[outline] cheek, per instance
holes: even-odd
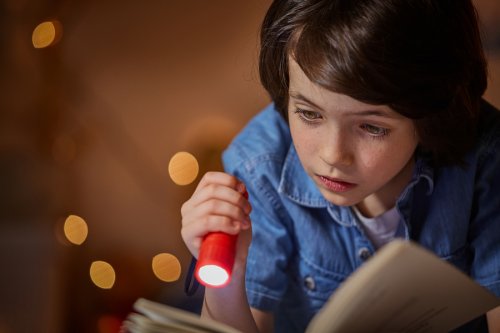
[[[357,159],[359,165],[360,165],[361,169],[368,173],[373,173],[374,171],[379,172],[383,172],[385,168],[386,161],[390,161],[387,151],[383,150],[378,147],[375,147],[370,149],[366,149],[360,154],[358,154]]]
[[[362,154],[358,155],[361,168],[368,174],[391,174],[396,172],[403,168],[407,163],[409,159],[413,156],[416,145],[409,142],[403,145],[393,142],[391,144],[379,145],[364,148]]]
[[[318,133],[309,129],[307,130],[302,130],[298,130],[292,131],[292,137],[293,143],[298,154],[302,161],[307,161],[305,158],[309,159],[317,153],[320,142],[321,141],[320,136]]]
[[[307,159],[306,157],[310,155],[312,152],[312,146],[311,142],[308,141],[307,137],[306,137],[299,135],[294,135],[292,137],[295,148],[299,157],[302,161],[306,161]]]
[[[300,125],[290,121],[290,128],[291,132],[292,140],[297,151],[300,156],[309,154],[313,151],[314,147],[314,142],[313,137],[309,133],[311,132],[301,129]]]

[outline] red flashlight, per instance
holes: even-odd
[[[226,286],[230,282],[232,270],[234,263],[236,251],[236,246],[238,235],[232,235],[222,232],[213,232],[206,235],[203,239],[195,269],[195,275],[198,281],[205,286],[218,288]],[[247,199],[248,197],[247,191],[243,194]]]
[[[195,270],[195,275],[199,282],[204,285],[210,287],[223,287],[229,283],[235,258],[237,235],[231,235],[221,232],[214,232],[206,235],[203,240],[200,250]]]

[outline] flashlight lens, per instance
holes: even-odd
[[[198,275],[201,280],[208,285],[213,286],[221,286],[228,282],[229,276],[228,272],[224,269],[218,266],[214,265],[205,265],[199,268]]]

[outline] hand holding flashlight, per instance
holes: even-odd
[[[238,235],[232,235],[221,232],[210,232],[204,238],[199,253],[198,260],[195,269],[195,276],[200,283],[208,287],[223,287],[230,282],[232,270],[234,263],[236,251],[236,246]],[[248,199],[248,194],[246,191],[242,194]]]

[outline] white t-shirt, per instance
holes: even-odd
[[[400,222],[400,216],[395,206],[393,208],[374,218],[368,218],[362,215],[356,207],[352,206],[351,208],[369,238],[377,249],[394,239]]]

